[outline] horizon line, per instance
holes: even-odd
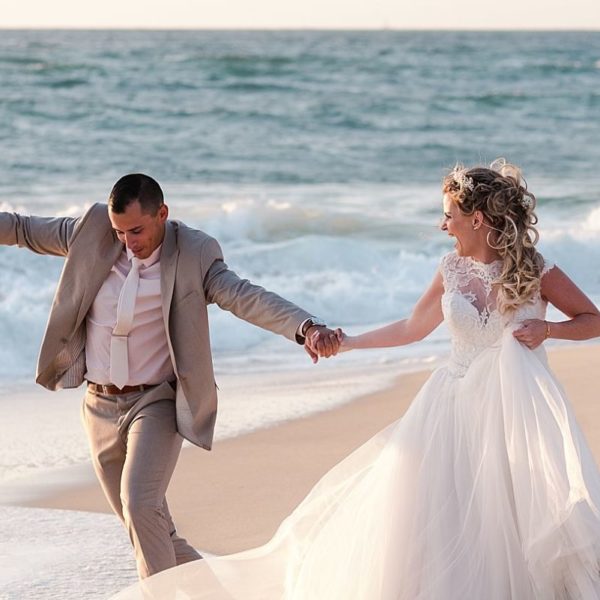
[[[222,26],[207,27],[173,26],[168,27],[119,25],[111,26],[76,25],[0,25],[0,31],[146,31],[165,32],[170,31],[177,32],[181,31],[186,32],[231,32],[235,31],[276,32],[292,31],[303,32],[414,32],[521,32],[528,33],[549,32],[600,33],[600,27],[570,27],[566,28],[552,27],[521,28],[507,27],[461,27],[457,28],[445,27],[401,27],[387,26],[358,28],[352,27],[332,27],[322,26],[298,27],[294,26],[260,27],[236,26],[220,27]]]

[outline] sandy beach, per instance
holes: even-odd
[[[258,545],[268,540],[284,517],[296,506],[315,483],[329,468],[383,427],[402,416],[415,394],[428,376],[430,371],[401,375],[391,389],[363,397],[339,408],[217,443],[211,453],[190,447],[184,448],[168,492],[168,498],[179,532],[199,548],[217,553],[229,553]],[[600,463],[600,400],[596,379],[600,362],[600,345],[574,345],[549,350],[550,364],[565,388],[596,459]],[[55,491],[23,505],[81,511],[110,512],[98,484],[88,483]]]
[[[216,442],[211,453],[192,446],[184,447],[168,492],[169,503],[180,533],[201,551],[222,554],[246,549],[266,542],[284,519],[328,469],[381,429],[402,416],[431,371],[427,370],[391,377],[399,368],[392,360],[374,376],[394,383],[383,391],[364,395],[341,406]],[[124,527],[110,511],[86,456],[77,456],[74,465],[43,471],[36,475],[5,482],[0,488],[0,519],[3,523],[3,538],[0,542],[0,557],[4,558],[0,579],[0,600],[104,600],[137,580],[133,555]],[[596,380],[600,359],[600,345],[574,345],[550,348],[550,364],[564,386],[595,457],[600,464],[600,408]],[[56,411],[56,419],[64,424],[65,447],[82,450],[78,410],[82,389],[55,394],[30,387],[11,396],[11,406],[19,405],[24,424],[33,410],[41,410],[42,420],[36,420],[37,434],[44,445],[61,443],[60,430],[47,416]],[[328,383],[348,390],[348,373],[341,368],[329,370]],[[5,444],[23,443],[18,428],[19,420],[13,420],[14,434]],[[42,409],[52,400],[58,408],[51,412]],[[307,394],[306,406],[316,399]],[[280,393],[285,397],[283,381]],[[219,416],[226,419],[227,410]],[[25,431],[33,431],[31,423]]]

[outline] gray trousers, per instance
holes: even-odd
[[[120,395],[105,395],[86,391],[83,406],[83,418],[88,437],[95,471],[111,507],[125,525],[134,548],[138,574],[144,578],[171,567],[201,558],[197,551],[177,535],[167,504],[165,495],[181,449],[182,439],[176,429],[175,406],[175,392],[167,382],[148,390]]]

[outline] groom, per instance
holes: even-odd
[[[210,347],[207,305],[213,302],[241,318],[304,345],[313,361],[336,354],[339,344],[335,334],[307,312],[275,294],[242,279],[228,269],[217,241],[203,232],[170,220],[159,183],[145,174],[132,174],[122,177],[112,188],[107,205],[95,204],[80,218],[40,218],[0,212],[0,244],[24,246],[37,253],[67,257],[56,292],[38,360],[36,382],[51,390],[75,387],[86,381],[83,415],[96,474],[111,506],[125,524],[134,548],[140,578],[201,557],[176,531],[164,496],[181,449],[182,437],[207,450],[211,448],[217,409],[217,398]]]

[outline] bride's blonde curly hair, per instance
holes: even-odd
[[[503,260],[502,272],[495,282],[500,286],[498,297],[498,309],[504,313],[515,310],[521,305],[531,300],[539,291],[544,262],[542,256],[534,247],[540,237],[535,226],[538,220],[534,210],[536,206],[535,196],[529,191],[519,168],[501,158],[494,161],[489,168],[479,167],[468,169],[459,164],[443,179],[443,190],[457,205],[463,214],[471,215],[478,211],[482,211],[485,223],[491,228],[487,239],[489,246],[498,251]]]

